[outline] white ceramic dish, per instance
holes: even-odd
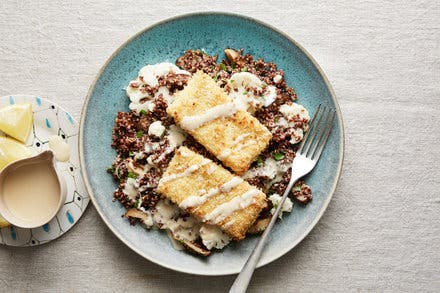
[[[57,105],[40,97],[31,95],[13,95],[9,96],[0,97],[0,107],[18,103],[28,102],[32,104],[34,120],[32,131],[26,143],[34,155],[42,152],[48,149],[48,141],[51,136],[56,135],[60,135],[70,147],[71,153],[70,159],[65,162],[57,162],[57,168],[66,183],[66,198],[62,206],[54,218],[48,223],[44,225],[33,229],[21,228],[11,226],[0,229],[0,244],[12,246],[32,246],[46,243],[59,237],[65,233],[75,225],[82,215],[89,203],[90,199],[84,185],[79,162],[78,143],[78,124],[69,113]]]

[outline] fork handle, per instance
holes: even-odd
[[[246,292],[246,290],[252,277],[254,271],[257,265],[264,248],[267,238],[275,223],[281,210],[284,203],[293,186],[298,180],[300,178],[292,178],[289,183],[277,208],[272,216],[271,220],[248,259],[238,276],[231,287],[228,293],[239,293]]]

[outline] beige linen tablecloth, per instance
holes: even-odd
[[[378,1],[333,0],[329,1],[208,1],[49,1],[1,0],[0,8],[0,94],[31,93],[52,99],[79,119],[81,108],[89,87],[99,69],[112,52],[130,36],[147,26],[169,17],[188,12],[214,10],[241,13],[272,24],[290,35],[305,47],[324,69],[335,90],[343,113],[346,135],[346,148],[343,174],[334,197],[322,219],[306,239],[283,258],[258,270],[250,287],[251,292],[304,292],[387,291],[440,292],[440,1]],[[43,291],[70,292],[94,291],[203,292],[222,292],[228,288],[235,277],[197,277],[167,270],[139,257],[114,236],[101,220],[91,204],[82,219],[70,232],[54,242],[34,249],[0,247],[0,291],[9,292]]]

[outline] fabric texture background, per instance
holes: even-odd
[[[354,1],[346,0],[324,1],[207,1],[34,1],[0,1],[0,95],[21,93],[38,95],[52,100],[69,111],[79,121],[82,105],[89,87],[99,69],[115,49],[133,34],[156,22],[179,14],[200,11],[226,11],[244,14],[271,24],[293,37],[311,53],[326,72],[339,100],[345,125],[346,145],[343,173],[334,197],[321,221],[302,243],[281,259],[256,271],[249,292],[336,292],[350,291],[373,292],[386,291],[431,292],[440,291],[440,60],[440,5],[438,1]],[[225,292],[236,277],[198,277],[170,271],[141,258],[129,249],[106,228],[91,204],[77,226],[58,240],[34,249],[24,248],[0,247],[0,291],[76,291]]]

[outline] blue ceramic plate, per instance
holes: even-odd
[[[280,257],[296,246],[310,231],[321,217],[329,202],[335,189],[341,169],[343,153],[343,130],[342,119],[336,99],[330,85],[319,66],[305,50],[288,36],[266,24],[243,16],[220,13],[203,13],[180,16],[161,22],[138,33],[121,46],[109,59],[103,67],[91,87],[83,109],[80,133],[80,154],[84,177],[88,191],[97,210],[108,227],[128,246],[139,254],[153,262],[173,270],[200,275],[222,275],[238,273],[256,243],[257,237],[249,237],[244,241],[230,245],[223,251],[214,253],[208,258],[197,257],[181,251],[174,250],[166,234],[158,231],[147,231],[139,225],[134,227],[121,217],[125,210],[120,204],[111,201],[116,185],[110,175],[106,173],[106,168],[111,165],[116,153],[110,146],[114,120],[118,111],[127,111],[129,102],[123,90],[144,65],[168,61],[172,62],[187,50],[200,48],[211,54],[223,54],[223,49],[228,47],[239,48],[254,55],[276,63],[278,67],[285,70],[285,78],[288,84],[294,88],[298,96],[298,101],[313,113],[319,103],[335,108],[338,112],[338,117],[326,147],[318,165],[306,181],[313,187],[314,199],[306,208],[296,205],[291,214],[287,215],[276,226],[258,266],[269,263]]]

